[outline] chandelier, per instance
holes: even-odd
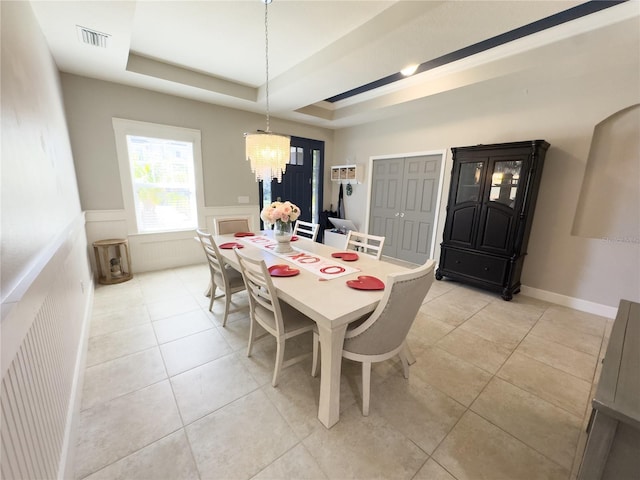
[[[265,47],[266,81],[265,87],[266,101],[266,130],[261,130],[251,133],[245,133],[246,151],[246,159],[250,162],[251,170],[255,173],[256,181],[261,181],[275,179],[280,183],[290,157],[290,136],[270,132],[269,76],[268,33],[268,5],[273,0],[262,0],[265,5]]]

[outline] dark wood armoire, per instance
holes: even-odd
[[[514,293],[520,292],[520,279],[527,247],[545,157],[549,144],[542,140],[527,141],[453,148],[453,167],[439,267],[436,272],[436,279],[447,277],[499,292],[504,300],[511,300]]]

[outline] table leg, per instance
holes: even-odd
[[[347,325],[345,324],[334,329],[330,329],[324,326],[318,325],[320,339],[321,359],[321,379],[319,403],[318,416],[319,420],[328,428],[329,428],[339,421],[340,397],[340,385],[342,354],[343,343]]]

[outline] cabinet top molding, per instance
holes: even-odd
[[[499,148],[522,147],[526,147],[528,148],[534,146],[546,150],[549,148],[550,144],[544,140],[539,139],[535,140],[514,142],[494,144],[479,144],[471,146],[453,147],[452,150],[464,150],[468,149],[479,150]]]

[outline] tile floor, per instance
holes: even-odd
[[[221,327],[221,301],[217,301],[211,314],[204,294],[209,271],[202,265],[137,275],[130,281],[119,285],[97,286],[89,341],[75,460],[76,479],[375,479],[574,479],[584,444],[588,404],[611,326],[610,320],[517,295],[508,303],[498,296],[448,281],[434,282],[408,337],[416,361],[409,380],[404,380],[398,360],[376,364],[373,369],[371,410],[368,418],[360,415],[360,364],[343,361],[340,422],[328,431],[316,418],[320,379],[310,377],[310,360],[284,370],[278,388],[270,387],[276,344],[269,336],[255,345],[252,357],[244,355],[248,331],[247,294],[236,294],[226,329]],[[310,335],[287,343],[290,355],[312,350]]]

